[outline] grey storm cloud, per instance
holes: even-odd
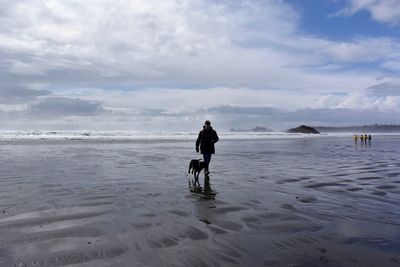
[[[50,95],[51,93],[50,91],[44,90],[39,90],[31,89],[19,86],[10,86],[4,85],[6,86],[0,86],[0,104],[14,104],[23,103],[28,101],[35,100],[37,97],[42,96]]]
[[[29,115],[44,117],[81,116],[88,116],[99,115],[105,111],[102,107],[100,102],[81,100],[82,99],[74,99],[63,97],[50,97],[52,98],[47,98],[37,104],[31,105],[28,110],[24,111]]]
[[[386,83],[381,83],[370,87],[366,89],[366,92],[374,96],[382,97],[391,96],[400,96],[400,82],[384,82]]]

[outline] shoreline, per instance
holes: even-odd
[[[24,132],[4,131],[0,133],[0,142],[47,141],[78,141],[101,142],[151,142],[158,141],[162,142],[175,141],[195,141],[198,133],[188,132],[163,132],[165,133],[155,132],[140,133],[134,132],[125,133],[117,132],[98,132],[76,131],[68,131],[52,132],[50,135],[48,131],[34,133],[30,132]],[[352,133],[348,132],[344,133],[329,133],[311,134],[295,133],[275,132],[271,133],[249,132],[240,133],[224,132],[219,132],[219,135],[223,138],[220,140],[276,140],[289,139],[322,138],[351,137],[355,134],[362,134],[360,133]],[[400,136],[400,133],[373,133],[369,133],[374,137],[379,136]]]

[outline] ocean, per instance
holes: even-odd
[[[352,134],[309,135],[278,133],[221,133],[210,166],[213,198],[189,191],[188,181],[193,178],[188,172],[189,160],[202,157],[194,152],[197,133],[134,132],[44,131],[19,132],[13,131],[0,133],[0,266],[400,266],[400,164],[398,157],[400,150],[400,134],[373,135],[370,143],[354,143]],[[203,173],[199,179],[203,185]]]

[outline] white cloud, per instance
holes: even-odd
[[[380,112],[390,113],[396,116],[400,113],[400,85],[399,81],[387,82],[379,83],[364,90],[356,92],[333,94],[328,94],[316,97],[313,105],[309,106],[313,108],[336,109],[368,110],[374,110]]]
[[[394,52],[400,50],[400,45],[396,42],[388,38],[365,38],[363,39],[356,40],[353,42],[343,42],[331,43],[326,49],[327,53],[330,53],[335,60],[343,62],[369,62],[382,59],[394,57],[395,58],[399,58],[399,53]]]
[[[262,52],[259,54],[249,50],[236,50],[240,43],[255,39],[275,36],[292,32],[295,24],[292,18],[281,19],[282,14],[295,14],[288,6],[272,0],[264,3],[241,1],[236,2],[190,1],[145,1],[141,0],[129,1],[62,1],[46,0],[33,3],[29,1],[4,1],[8,8],[0,18],[0,50],[16,57],[21,53],[30,59],[23,63],[15,59],[20,65],[16,67],[12,66],[8,70],[13,73],[31,75],[42,74],[41,69],[50,70],[71,67],[79,69],[83,66],[87,70],[92,70],[87,76],[95,75],[105,78],[115,77],[134,80],[154,80],[183,82],[195,78],[194,82],[206,79],[207,82],[221,82],[226,81],[226,73],[239,74],[243,71],[242,63],[248,65],[247,75],[255,70],[255,76],[260,75],[260,69],[266,66],[261,61],[267,57],[280,63],[282,59],[274,54]],[[42,68],[34,71],[39,62]],[[43,66],[46,61],[47,69]],[[71,63],[66,66],[65,62]]]
[[[37,2],[23,1],[5,1],[8,8],[0,18],[0,51],[14,63],[8,66],[8,72],[23,75],[41,75],[43,80],[58,82],[54,77],[54,71],[71,73],[76,71],[80,82],[106,81],[179,83],[192,84],[245,85],[277,84],[289,76],[302,82],[305,78],[309,79],[308,83],[312,85],[314,80],[323,79],[317,72],[304,72],[303,68],[314,67],[322,68],[334,62],[339,70],[342,63],[353,62],[367,62],[375,60],[384,60],[390,55],[391,62],[399,58],[397,41],[386,38],[376,39],[363,39],[347,42],[334,42],[311,36],[300,35],[297,28],[299,16],[291,6],[281,1],[181,1],[175,0],[161,1],[127,0],[109,1],[66,1],[45,0]],[[286,87],[291,85],[281,84]]]
[[[366,10],[371,14],[371,18],[377,21],[385,23],[390,23],[396,25],[400,25],[400,2],[397,0],[347,0],[349,6],[338,13],[344,15],[351,15],[362,10]]]
[[[397,98],[382,98],[375,104],[376,99],[363,93],[363,89],[376,84],[376,77],[384,75],[386,70],[397,71],[400,58],[400,46],[398,40],[391,38],[375,38],[365,37],[339,42],[305,34],[298,28],[300,16],[287,2],[277,0],[259,1],[139,0],[109,0],[65,1],[57,0],[25,1],[3,0],[0,16],[0,82],[15,87],[22,86],[37,87],[52,91],[55,95],[49,96],[42,95],[18,98],[17,105],[26,104],[27,111],[45,117],[59,104],[63,110],[55,110],[56,116],[73,116],[74,128],[90,122],[89,113],[97,119],[93,124],[100,128],[112,120],[122,123],[129,122],[132,127],[161,127],[176,118],[189,128],[192,120],[203,120],[209,108],[224,105],[259,107],[270,107],[290,111],[307,108],[375,108],[382,105],[394,110],[397,106]],[[348,71],[350,65],[354,64],[375,63],[375,68]],[[75,97],[87,102],[67,102]],[[392,80],[396,75],[391,73],[383,82]],[[53,97],[62,97],[62,101],[51,102]],[[364,6],[359,5],[357,10],[371,5],[364,1]],[[91,112],[78,112],[83,106]],[[99,111],[103,108],[111,112],[105,114]],[[62,122],[73,125],[63,117]],[[128,119],[129,114],[138,120]],[[342,92],[341,96],[329,94]],[[10,95],[8,90],[3,96]],[[9,107],[2,110],[13,110]]]

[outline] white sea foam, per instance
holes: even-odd
[[[0,131],[0,141],[36,140],[106,140],[110,141],[117,140],[125,141],[134,140],[194,140],[197,138],[198,132],[160,132],[130,131]],[[308,138],[325,137],[335,137],[352,136],[352,133],[330,133],[317,135],[311,134],[290,133],[280,132],[218,132],[218,135],[225,140],[243,140],[266,139]]]
[[[197,138],[198,132],[159,132],[110,131],[2,131],[0,134],[0,140],[194,140]],[[292,138],[299,138],[312,135],[294,134],[279,132],[268,133],[250,132],[219,132],[218,135],[224,139],[269,139]]]

